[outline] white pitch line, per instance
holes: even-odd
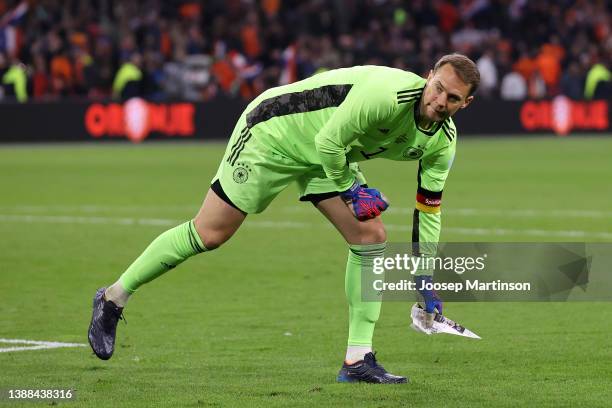
[[[72,216],[12,215],[0,214],[0,222],[57,223],[89,224],[139,226],[174,226],[184,221],[176,219],[140,218],[124,218]],[[511,235],[524,236],[575,238],[587,238],[612,239],[612,232],[590,232],[579,230],[554,230],[526,229],[522,230],[499,228],[476,228],[444,227],[443,231],[463,235],[475,235],[480,236],[484,235],[507,236]],[[318,223],[286,221],[259,221],[247,219],[245,227],[250,228],[292,229],[317,228],[332,228],[329,223]],[[408,225],[393,224],[385,223],[386,229],[397,231],[411,231],[412,227]]]
[[[494,216],[505,217],[509,216],[524,217],[531,217],[562,218],[568,217],[579,218],[612,218],[612,211],[588,210],[578,210],[552,209],[548,210],[526,209],[490,209],[468,208],[445,208],[444,213],[450,215],[471,217]],[[26,205],[0,206],[0,210],[10,210],[28,212],[73,211],[91,213],[109,211],[187,211],[196,212],[199,205],[108,205],[85,204],[81,205]],[[312,206],[300,205],[283,207],[281,211],[289,213],[301,213],[312,212]],[[415,208],[397,207],[392,206],[385,213],[390,214],[412,214]]]
[[[463,208],[446,208],[442,210],[444,214],[469,217],[474,216],[482,217],[483,216],[494,216],[505,217],[509,216],[520,217],[545,217],[562,218],[566,217],[585,218],[612,218],[612,212],[592,210],[540,210],[526,209],[518,210]],[[391,206],[384,212],[387,214],[412,214],[415,208],[396,207]],[[300,213],[309,212],[310,208],[305,208],[301,206],[289,206],[283,208],[283,211],[289,213]]]
[[[0,205],[0,210],[9,210],[38,212],[39,211],[67,211],[90,212],[119,211],[132,211],[153,210],[158,211],[162,210],[183,211],[197,211],[199,207],[199,204],[183,205],[105,205],[93,204],[71,205],[61,205]]]
[[[41,341],[18,339],[10,339],[0,338],[0,343],[15,344],[27,344],[30,346],[20,346],[14,347],[0,348],[0,352],[26,351],[27,350],[53,349],[55,348],[78,347],[86,347],[86,344],[78,343],[50,342],[52,341]]]
[[[114,217],[68,216],[25,215],[0,214],[0,221],[6,221],[25,222],[34,223],[38,222],[45,223],[60,223],[77,224],[130,225],[165,226],[176,225],[177,220],[150,218],[134,218],[130,217],[112,218]]]

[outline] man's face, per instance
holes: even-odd
[[[433,70],[429,73],[421,104],[421,115],[427,118],[428,120],[437,122],[442,121],[453,115],[460,109],[467,107],[473,99],[473,96],[468,96],[470,90],[470,86],[462,81],[450,64],[444,64],[434,75]]]

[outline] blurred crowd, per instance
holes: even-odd
[[[612,1],[564,0],[430,0],[206,0],[202,1],[156,0],[36,0],[20,1],[0,0],[0,59],[1,97],[7,100],[53,100],[62,98],[117,99],[141,96],[151,100],[208,100],[219,95],[238,96],[248,100],[270,87],[295,81],[324,70],[362,64],[388,65],[425,75],[440,56],[453,51],[464,53],[476,61],[481,73],[480,97],[516,100],[551,97],[561,94],[577,99],[611,98],[612,38]]]

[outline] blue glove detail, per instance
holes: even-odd
[[[423,297],[425,304],[425,311],[428,313],[433,313],[436,308],[440,315],[443,313],[443,302],[438,295],[435,290],[431,289],[420,289],[426,284],[433,285],[433,277],[426,275],[414,275],[414,281],[416,285],[416,288]]]
[[[388,203],[383,195],[377,189],[371,188],[364,188],[355,182],[349,189],[341,193],[341,197],[350,208],[357,219],[362,220],[370,219],[380,215],[385,210],[388,208]]]

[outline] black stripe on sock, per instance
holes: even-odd
[[[380,256],[384,255],[385,250],[385,246],[381,249],[377,248],[377,249],[362,250],[358,250],[353,248],[349,246],[349,249],[354,255],[364,257],[371,257]]]
[[[193,249],[196,253],[200,253],[204,252],[204,248],[199,244],[197,237],[194,236],[194,232],[192,228],[192,222],[191,221],[189,227],[188,225],[189,237],[190,243]],[[194,229],[196,227],[194,226],[193,226]]]

